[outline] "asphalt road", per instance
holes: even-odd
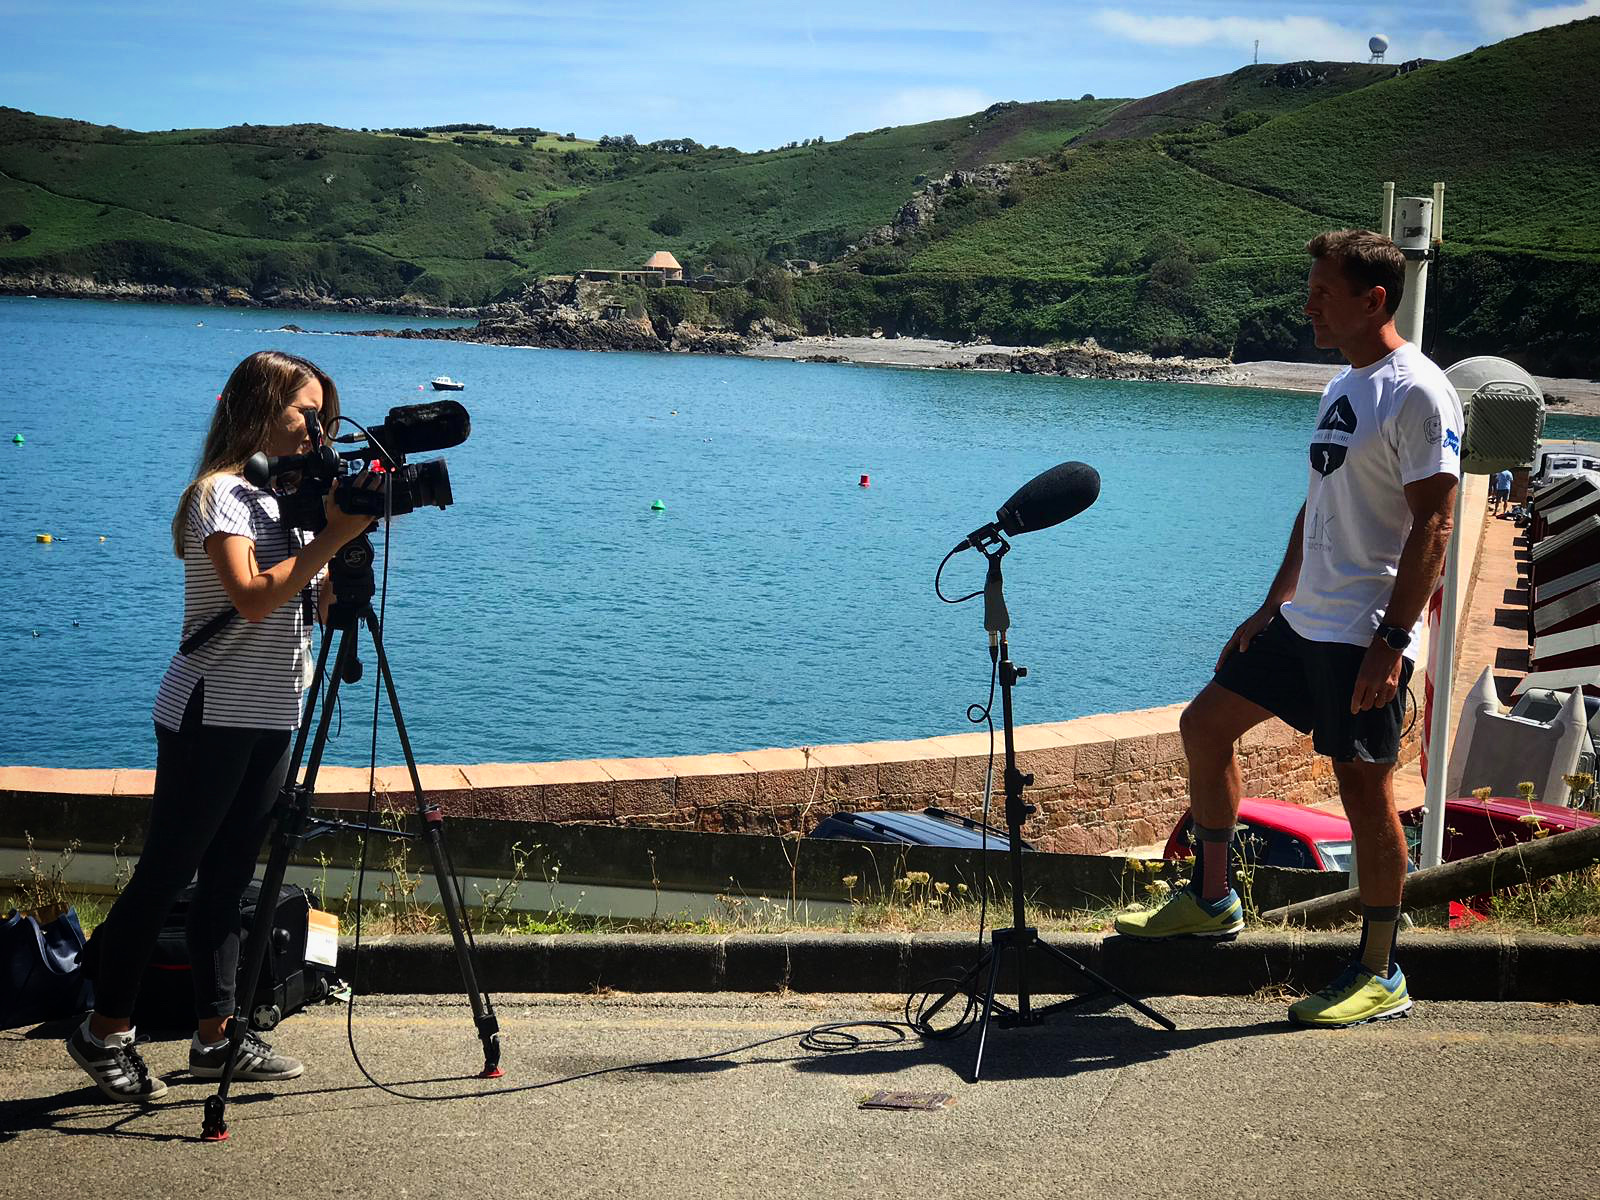
[[[1585,1005],[1423,1003],[1412,1018],[1344,1031],[1292,1030],[1277,1003],[1183,998],[1154,1001],[1180,1028],[1169,1035],[1120,1008],[991,1033],[983,1083],[967,1083],[976,1038],[810,1054],[791,1039],[706,1065],[621,1071],[503,1096],[415,1104],[365,1085],[344,1042],[343,1009],[321,1008],[291,1018],[275,1041],[310,1064],[304,1078],[285,1085],[241,1084],[228,1111],[232,1138],[221,1145],[196,1142],[207,1086],[182,1075],[183,1042],[152,1043],[146,1057],[171,1085],[166,1101],[146,1109],[102,1103],[48,1030],[0,1033],[0,1197],[357,1196],[398,1197],[734,1197],[947,1196],[1270,1197],[1301,1196],[1595,1197],[1593,1098],[1600,1093],[1600,1009]],[[495,1083],[460,1078],[481,1065],[465,1004],[449,998],[363,997],[356,1013],[357,1044],[370,1071],[420,1094],[481,1091],[735,1046],[829,1021],[898,1019],[898,997],[618,995],[606,997],[511,996],[500,999],[508,1077]],[[956,1101],[940,1111],[861,1111],[857,1101],[878,1089],[952,1093]]]

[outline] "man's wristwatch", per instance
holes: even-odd
[[[1376,637],[1381,640],[1392,649],[1398,651],[1404,651],[1410,644],[1413,636],[1409,630],[1381,623],[1376,629]]]

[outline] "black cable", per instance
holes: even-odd
[[[945,566],[955,554],[967,548],[967,543],[963,542],[945,556],[936,570],[934,584],[936,595],[944,602],[950,604],[957,604],[966,602],[983,594],[982,588],[967,595],[954,599],[944,596],[940,587],[940,577]]]
[[[1409,701],[1409,706],[1412,718],[1400,735],[1402,741],[1409,735],[1415,726],[1419,709],[1415,694],[1408,681],[1406,689],[1406,694]],[[1406,707],[1403,703],[1402,708]]]

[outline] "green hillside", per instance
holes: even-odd
[[[141,133],[0,109],[0,250],[0,271],[60,270],[142,282],[314,288],[347,295],[413,295],[441,302],[481,303],[513,290],[536,275],[595,266],[637,265],[659,248],[696,260],[718,242],[732,242],[756,259],[776,247],[797,256],[831,257],[868,227],[888,223],[920,182],[958,167],[1059,148],[1103,118],[1119,100],[997,105],[971,117],[852,135],[842,141],[755,154],[720,149],[654,150],[487,135],[415,138],[352,132],[323,126],[257,127]]]
[[[1114,346],[1263,354],[1310,354],[1298,313],[1304,242],[1320,229],[1376,223],[1381,181],[1396,180],[1401,194],[1428,192],[1434,179],[1447,182],[1444,257],[1433,275],[1440,314],[1433,321],[1441,352],[1503,352],[1559,373],[1600,370],[1600,136],[1600,105],[1589,79],[1600,56],[1600,18],[1516,38],[1457,58],[1376,81],[1347,72],[1344,87],[1268,119],[1209,123],[1196,114],[1256,86],[1248,71],[1191,86],[1183,103],[1163,102],[1173,129],[1139,139],[1154,108],[1147,100],[1128,105],[1020,183],[1017,203],[916,231],[899,245],[902,268],[837,292],[830,317],[906,331],[931,332],[929,313],[945,312],[937,330],[955,336],[1029,329],[1031,339],[1095,337]],[[1107,140],[1119,126],[1128,138]]]
[[[1283,116],[1243,136],[1193,148],[1187,161],[1216,178],[1269,194],[1343,223],[1371,221],[1376,206],[1370,180],[1396,180],[1402,188],[1422,189],[1436,179],[1447,181],[1446,226],[1451,242],[1554,252],[1600,253],[1600,100],[1593,83],[1600,56],[1600,18],[1536,32]]]
[[[758,154],[664,162],[597,186],[554,210],[548,231],[528,255],[529,264],[545,272],[569,271],[578,266],[639,263],[662,247],[690,260],[719,240],[731,239],[762,256],[770,250],[782,257],[833,258],[867,228],[888,223],[920,182],[956,169],[1057,150],[1100,120],[1121,102],[1086,100],[999,106],[974,116],[853,135],[839,142]]]
[[[583,142],[527,130],[479,130],[406,136],[305,126],[140,133],[0,109],[0,276],[52,270],[117,281],[280,290],[474,304],[510,296],[542,274],[639,265],[655,250],[670,250],[693,271],[719,265],[748,273],[764,260],[823,259],[828,269],[790,282],[771,273],[707,301],[657,296],[655,314],[715,317],[742,328],[763,315],[833,332],[889,331],[1038,342],[1094,336],[1110,346],[1247,355],[1311,353],[1298,310],[1306,239],[1323,228],[1375,223],[1381,181],[1395,179],[1403,195],[1446,181],[1444,257],[1435,270],[1436,330],[1442,350],[1506,353],[1553,372],[1600,371],[1600,106],[1591,78],[1600,56],[1600,17],[1508,40],[1441,63],[1395,66],[1307,62],[1246,68],[1141,99],[1001,103],[975,115],[748,154],[684,140],[639,146],[630,137]],[[1013,162],[1012,175],[930,195],[892,242],[845,254],[867,231],[893,224],[910,198],[951,171]]]

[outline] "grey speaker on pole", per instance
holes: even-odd
[[[1503,358],[1481,356],[1460,361],[1445,372],[1461,400],[1466,415],[1461,459],[1463,474],[1491,474],[1533,464],[1543,430],[1545,411],[1543,393],[1534,379],[1524,369]]]

